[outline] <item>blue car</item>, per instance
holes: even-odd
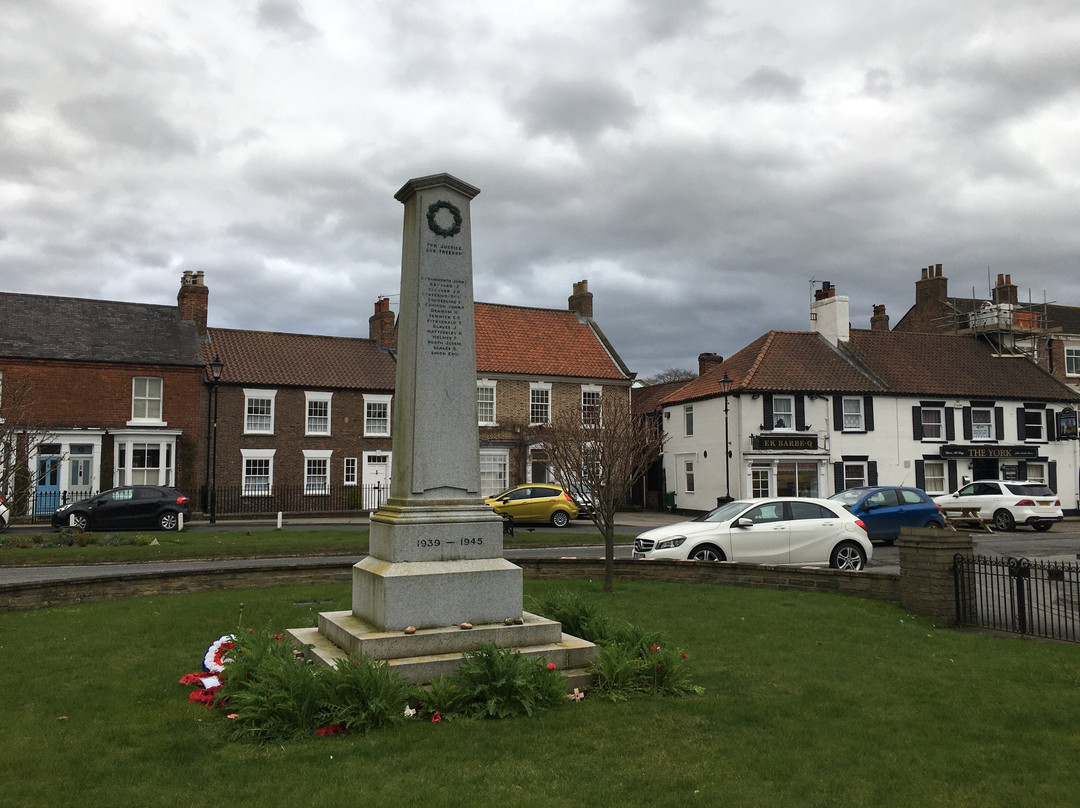
[[[901,527],[931,528],[945,528],[944,519],[937,504],[921,489],[910,487],[856,487],[833,495],[830,499],[841,503],[865,524],[869,539],[891,544],[899,537]]]

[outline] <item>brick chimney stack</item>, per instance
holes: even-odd
[[[369,338],[377,342],[380,347],[391,349],[396,348],[396,328],[394,312],[390,308],[389,298],[382,297],[376,301],[374,307],[374,313],[369,319]]]
[[[716,353],[708,352],[699,354],[698,359],[699,375],[703,375],[711,368],[723,363],[724,358]]]
[[[945,303],[948,297],[947,280],[942,274],[942,264],[936,264],[922,269],[922,277],[916,284],[916,306],[923,305],[940,305]]]
[[[177,300],[183,319],[193,321],[196,325],[198,335],[205,340],[207,333],[208,299],[209,292],[204,282],[204,271],[193,272],[187,269],[183,274]]]
[[[884,331],[886,332],[890,330],[889,321],[889,317],[886,311],[886,306],[882,304],[875,304],[873,307],[873,314],[871,318],[871,331]]]
[[[995,304],[1007,303],[1008,304],[1018,304],[1017,286],[1012,283],[1010,274],[999,274],[997,277],[997,282],[992,294],[992,299]]]
[[[583,319],[591,320],[593,317],[593,295],[588,289],[588,280],[583,280],[573,284],[573,293],[568,299],[568,309],[573,312]]]

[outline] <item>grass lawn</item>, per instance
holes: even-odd
[[[198,669],[204,650],[215,638],[242,625],[280,629],[312,624],[317,611],[348,608],[349,586],[291,587],[137,599],[0,614],[0,691],[3,695],[0,806],[184,806],[211,805],[584,806],[1071,806],[1080,794],[1080,646],[1000,639],[942,629],[889,604],[830,595],[677,584],[618,582],[616,595],[601,597],[597,583],[526,581],[526,599],[562,586],[597,597],[606,612],[664,632],[667,641],[685,649],[705,695],[681,699],[644,698],[616,704],[590,699],[529,720],[419,722],[370,735],[307,739],[284,747],[228,743],[223,712],[187,703],[180,676]]]
[[[0,533],[0,565],[73,564],[82,563],[155,561],[188,559],[345,554],[360,554],[368,552],[368,531],[364,529],[330,530],[222,530],[216,531],[147,532],[141,534],[110,532],[89,534],[96,543],[85,546],[47,547],[38,545],[55,541],[59,535],[56,531],[48,531],[36,536]],[[518,528],[514,537],[505,537],[504,546],[512,548],[535,546],[576,546],[602,544],[600,533]],[[137,536],[146,541],[157,539],[158,545],[118,545],[117,541]],[[616,543],[632,543],[634,535],[616,535]],[[18,546],[34,542],[34,546]]]

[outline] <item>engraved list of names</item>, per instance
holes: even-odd
[[[424,325],[425,344],[431,356],[456,357],[460,355],[463,345],[466,280],[424,277],[422,281],[422,291],[426,305],[426,321]]]

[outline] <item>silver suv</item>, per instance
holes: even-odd
[[[980,480],[968,484],[952,494],[935,497],[937,505],[980,505],[980,517],[992,521],[995,528],[1001,531],[1012,531],[1020,524],[1029,525],[1037,531],[1049,531],[1054,523],[1064,519],[1061,504],[1055,493],[1045,483],[1030,481]]]
[[[0,495],[0,532],[2,532],[8,527],[11,518],[10,509],[5,505],[3,497]]]

